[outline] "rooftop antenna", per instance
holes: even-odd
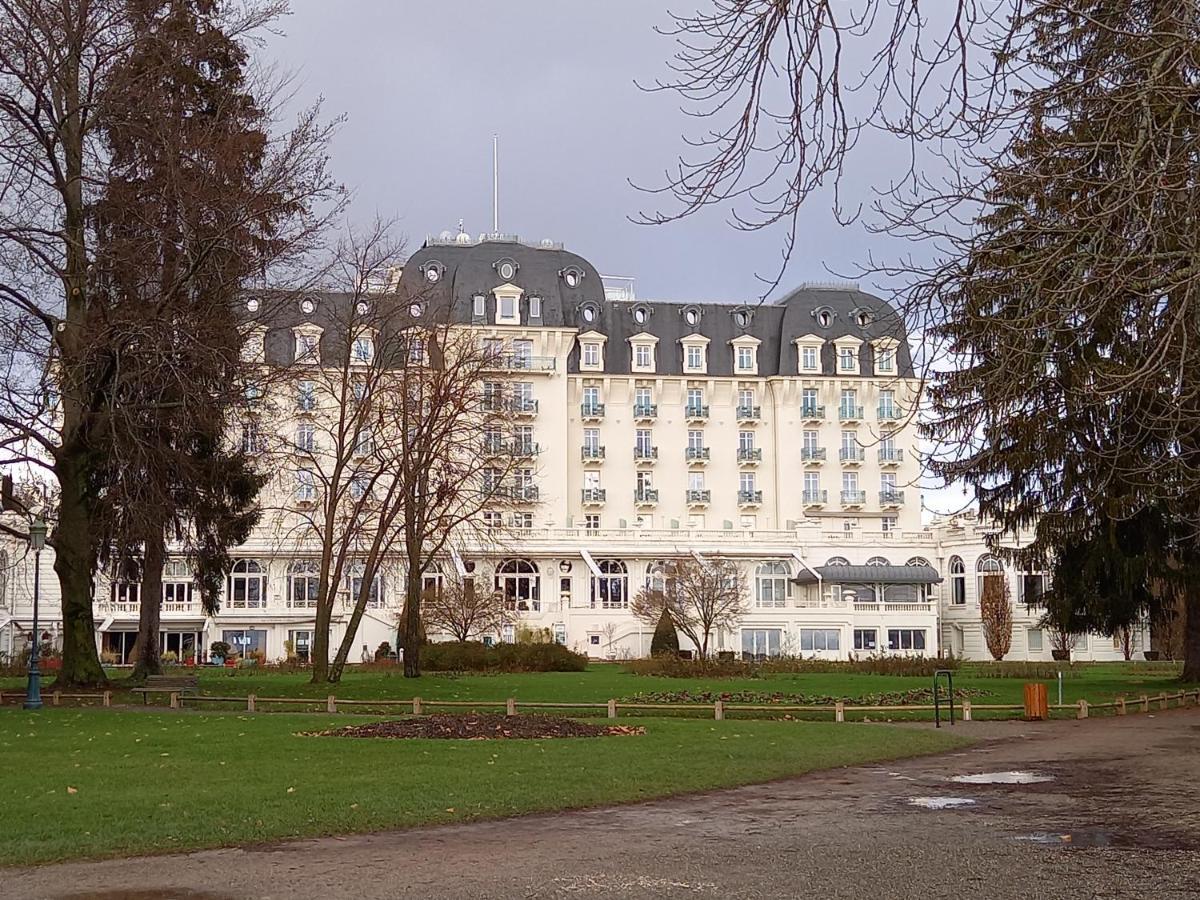
[[[493,234],[499,234],[498,215],[498,134],[494,133],[493,136]]]

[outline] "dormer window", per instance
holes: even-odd
[[[801,349],[801,367],[802,371],[813,372],[817,371],[819,366],[818,361],[818,348],[815,346],[803,346]]]
[[[484,295],[480,294],[473,295],[473,319],[482,320],[486,317],[486,299]]]
[[[352,355],[354,363],[365,364],[372,362],[374,355],[374,345],[373,338],[369,335],[360,335],[354,339]]]
[[[306,298],[301,301],[300,306],[301,312],[306,315],[310,315],[315,312],[316,305],[314,300],[310,298]]]
[[[250,297],[246,302],[246,307],[249,312],[257,312],[260,307],[260,300],[256,297]]]
[[[738,328],[744,329],[749,327],[752,317],[750,310],[743,308],[734,311],[733,314],[734,321]]]
[[[839,349],[839,372],[852,372],[856,370],[856,359],[854,349],[850,347],[843,347]]]
[[[497,287],[494,292],[496,299],[496,324],[520,324],[520,308],[519,303],[522,291],[510,285]]]
[[[755,368],[754,363],[754,348],[750,347],[738,347],[736,358],[738,372],[750,372]]]
[[[813,315],[818,325],[823,328],[827,328],[831,326],[833,321],[833,314],[831,310],[825,306],[814,311]]]
[[[635,355],[634,364],[636,368],[643,369],[652,367],[653,363],[653,347],[648,344],[638,344],[634,346]]]
[[[422,271],[426,281],[431,284],[437,284],[441,279],[444,268],[439,262],[431,261],[424,264]]]
[[[511,258],[505,258],[495,262],[495,268],[499,276],[506,281],[511,281],[516,275],[518,268],[517,264]]]
[[[501,296],[499,299],[499,306],[498,317],[503,320],[507,320],[516,318],[516,298],[509,296]]]
[[[582,280],[583,275],[582,271],[578,267],[570,266],[560,271],[560,275],[563,279],[568,288],[577,288]]]
[[[415,318],[419,318],[423,313],[423,305],[419,302],[415,302],[410,305],[409,310],[410,317]]]
[[[319,362],[319,335],[308,332],[296,332],[295,337],[295,361],[300,362]]]
[[[644,306],[638,306],[633,309],[633,318],[635,323],[639,325],[644,325],[648,321],[649,315],[649,310]]]
[[[854,312],[854,319],[857,325],[865,328],[872,324],[874,317],[870,310],[861,309]]]
[[[699,324],[701,317],[700,310],[696,307],[686,307],[683,312],[683,316],[686,323],[690,326],[694,327]]]
[[[529,297],[529,315],[531,319],[537,319],[542,317],[542,302],[541,297],[537,296]]]
[[[583,348],[583,365],[589,367],[598,367],[600,364],[600,345],[596,343],[588,343],[582,344]]]
[[[895,372],[895,350],[891,348],[884,348],[877,351],[876,358],[876,372],[882,374],[891,374]]]

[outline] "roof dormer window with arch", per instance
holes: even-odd
[[[859,357],[859,349],[863,343],[859,339],[851,337],[843,337],[835,341],[837,363],[836,370],[838,374],[860,374]]]
[[[569,266],[560,270],[559,274],[566,286],[573,289],[579,287],[584,276],[584,272],[578,266]]]
[[[827,329],[831,327],[835,318],[835,314],[830,307],[824,306],[814,309],[812,314],[817,325],[823,329]]]
[[[644,304],[636,304],[632,310],[632,315],[634,323],[640,326],[644,326],[648,323],[651,313],[651,308]]]
[[[445,271],[444,265],[436,260],[429,260],[421,265],[420,270],[425,281],[430,284],[436,284],[440,282]]]
[[[758,368],[757,351],[761,341],[757,338],[747,335],[743,335],[730,341],[732,347],[734,360],[734,373],[741,375],[758,375]]]
[[[646,332],[641,332],[629,338],[631,350],[632,370],[638,373],[654,373],[656,369],[656,354],[657,344],[659,339],[655,336]]]
[[[699,326],[702,316],[701,310],[698,306],[691,305],[683,307],[682,314],[685,323],[690,327],[694,328]]]
[[[604,348],[608,337],[596,331],[588,331],[579,335],[578,339],[580,347],[579,365],[580,371],[591,372],[604,372]]]
[[[693,334],[680,339],[683,356],[683,371],[688,374],[707,374],[707,350],[710,339],[699,334]]]

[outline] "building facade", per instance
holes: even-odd
[[[607,283],[589,261],[550,242],[530,246],[508,236],[430,239],[400,273],[400,295],[424,298],[411,306],[415,325],[429,309],[445,309],[496,355],[496,378],[480,388],[500,401],[484,442],[521,458],[504,470],[519,501],[504,508],[496,542],[467,541],[424,575],[432,586],[483,561],[526,627],[545,629],[558,641],[601,659],[645,655],[653,628],[633,618],[628,603],[668,559],[686,556],[730,558],[744,568],[750,585],[750,610],[736,630],[715,635],[717,649],[753,656],[785,654],[834,658],[880,653],[932,655],[941,652],[986,659],[977,605],[983,578],[1007,573],[1017,618],[1011,658],[1049,659],[1050,649],[1025,603],[1045,582],[1038,573],[1018,573],[988,554],[978,522],[922,522],[915,415],[920,392],[902,320],[887,303],[852,286],[802,287],[769,305],[643,301],[625,284]],[[239,551],[218,613],[205,616],[183,559],[167,566],[162,621],[163,649],[186,659],[219,639],[273,659],[308,652],[313,628],[311,548],[278,524],[306,490],[303,474],[281,468],[269,484],[271,515]],[[285,365],[320,350],[322,306],[338,299],[313,295],[299,300],[253,330],[266,361]],[[31,560],[11,541],[0,560],[0,654],[24,646],[30,625]],[[137,630],[137,585],[99,583],[96,600],[97,640],[108,661],[125,661]],[[395,567],[380,576],[354,644],[368,654],[382,641],[395,642],[402,578]],[[46,631],[58,628],[51,554],[42,557]],[[1082,659],[1121,658],[1111,639],[1092,636],[1075,654]],[[303,441],[309,408],[276,425]],[[345,628],[351,573],[333,623],[335,647]],[[515,628],[493,638],[513,640]]]

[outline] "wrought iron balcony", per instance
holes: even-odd
[[[685,417],[689,420],[705,420],[709,418],[709,412],[710,408],[708,405],[688,404],[685,409]]]
[[[861,490],[843,490],[841,493],[841,502],[843,506],[861,506],[865,503],[866,497],[866,492]]]
[[[802,404],[801,411],[802,418],[807,421],[823,421],[825,418],[825,405],[806,403]]]
[[[659,493],[658,489],[646,488],[635,490],[635,503],[639,505],[645,505],[656,504],[659,499]]]
[[[540,448],[538,443],[530,441],[513,441],[509,446],[509,452],[512,457],[531,457],[540,454]]]
[[[805,490],[803,493],[803,504],[806,506],[821,506],[828,502],[828,490]]]
[[[839,407],[839,417],[842,422],[862,421],[864,411],[862,406],[856,406],[848,404],[844,404]]]
[[[898,507],[904,505],[904,490],[899,490],[891,489],[889,490],[881,490],[879,496],[881,506],[888,507]]]
[[[710,448],[706,447],[688,447],[685,451],[686,460],[690,463],[706,463],[710,458]]]
[[[736,410],[736,418],[741,421],[758,421],[761,417],[761,406],[750,405],[738,406]]]
[[[554,371],[556,367],[556,359],[552,356],[535,356],[513,353],[499,353],[494,356],[494,368],[512,371],[527,371],[550,372]]]
[[[739,463],[754,464],[761,462],[762,458],[762,448],[739,448],[737,452],[737,458]]]
[[[738,503],[741,505],[758,505],[762,503],[763,492],[760,490],[739,490],[738,495]]]
[[[686,500],[689,505],[697,505],[710,503],[711,497],[711,491],[707,489],[689,489],[686,493]]]
[[[820,447],[801,447],[801,459],[803,462],[814,463],[824,462],[827,458],[827,452],[826,448]]]
[[[859,447],[852,448],[844,447],[839,450],[839,461],[845,464],[858,464],[863,462],[865,457],[865,452],[863,448]]]
[[[606,490],[602,488],[586,488],[582,490],[582,502],[586,505],[594,505],[603,504],[606,500]]]
[[[640,461],[650,461],[657,460],[658,456],[658,446],[635,446],[634,451],[634,459]]]
[[[897,421],[903,417],[901,410],[893,404],[882,404],[878,406],[877,414],[879,421]]]
[[[878,452],[879,463],[884,466],[889,466],[898,465],[903,462],[904,455],[903,450],[897,449],[880,449]]]
[[[605,459],[605,446],[590,446],[584,445],[581,449],[581,457],[583,461],[596,461]]]
[[[581,415],[583,419],[602,419],[605,415],[605,405],[602,403],[585,403],[581,405]]]
[[[536,502],[539,498],[539,488],[534,485],[517,485],[511,486],[508,490],[508,494],[511,499],[518,502]]]
[[[634,418],[638,420],[646,420],[655,419],[658,414],[658,408],[657,404],[635,404],[634,409]]]
[[[538,412],[538,401],[534,398],[518,397],[511,400],[511,409],[514,414],[523,416],[536,415]]]

